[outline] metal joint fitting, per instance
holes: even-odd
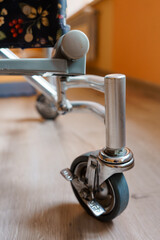
[[[103,148],[103,150],[99,152],[99,157],[98,155],[99,160],[103,162],[103,163],[109,167],[114,168],[120,168],[124,171],[131,169],[134,165],[134,160],[132,151],[128,148],[125,147],[122,152],[122,154],[112,155],[107,154]]]

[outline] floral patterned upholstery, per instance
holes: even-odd
[[[0,0],[0,48],[15,48],[19,47],[22,48],[45,47],[52,47],[60,36],[69,31],[69,27],[65,24],[66,12],[66,0]]]

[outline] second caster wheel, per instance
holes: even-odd
[[[40,94],[37,99],[36,104],[36,108],[40,115],[45,119],[49,120],[53,120],[57,118],[58,114],[57,110],[54,104],[47,99],[43,94]]]
[[[76,197],[81,205],[86,211],[91,216],[95,217],[99,220],[105,222],[109,221],[113,219],[122,213],[126,207],[128,203],[129,197],[129,192],[127,183],[123,173],[118,173],[113,175],[108,179],[101,184],[99,192],[95,194],[95,199],[106,211],[105,213],[98,217],[95,216],[88,207],[72,183],[72,187]],[[71,171],[73,175],[77,176],[80,181],[84,182],[86,181],[85,176],[89,154],[90,153],[80,156],[74,160],[71,166]]]

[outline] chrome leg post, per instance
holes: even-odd
[[[125,124],[126,94],[126,79],[125,75],[119,74],[110,74],[112,75],[107,75],[105,78],[105,101],[106,111],[105,115],[106,135],[106,147],[105,152],[111,152],[112,154],[120,152],[125,146]]]
[[[125,123],[126,101],[126,79],[125,75],[119,74],[112,74],[106,76],[104,80],[105,92],[105,115],[106,137],[106,145],[104,149],[99,152],[99,158],[98,156],[101,171],[100,169],[99,182],[101,183],[114,174],[122,172],[128,170],[134,166],[134,161],[133,154],[130,149],[126,148],[125,131]]]

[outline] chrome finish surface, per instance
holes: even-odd
[[[82,176],[82,172],[84,168],[87,168],[87,164],[85,163],[80,163],[76,168],[73,178],[71,181],[76,190],[83,201],[88,207],[94,215],[98,217],[99,216],[106,213],[106,209],[104,209],[102,205],[96,201],[96,200],[93,193],[92,188],[88,187],[88,186],[85,182],[85,176]],[[63,174],[66,180],[68,180],[68,174],[70,179],[70,169],[69,171],[65,169],[65,174]],[[67,179],[66,179],[65,175],[66,176],[67,174]]]
[[[99,157],[98,155],[97,160],[99,163],[99,184],[101,184],[107,179],[114,174],[119,173],[126,171],[130,169],[134,166],[134,159],[133,154],[131,150],[127,148],[125,148],[124,155],[110,156],[108,156],[102,149],[99,153]]]
[[[71,169],[68,168],[61,170],[61,172],[60,172],[63,177],[68,181],[72,181],[74,177],[73,176],[73,175],[70,170]]]
[[[125,154],[120,156],[115,156],[114,158],[105,154],[106,153],[102,150],[100,151],[98,156],[96,155],[90,155],[87,163],[83,162],[78,165],[77,166],[74,173],[74,178],[72,182],[74,186],[80,195],[83,201],[88,205],[89,204],[85,201],[90,201],[94,199],[99,202],[99,201],[107,199],[108,203],[107,207],[104,208],[106,212],[110,211],[113,209],[115,202],[114,191],[109,180],[110,177],[115,174],[120,173],[121,173],[130,169],[134,166],[134,160],[132,152],[127,148],[125,148]],[[108,178],[108,185],[106,185],[106,181]],[[84,175],[83,177],[82,175],[82,171]],[[87,169],[84,171],[85,167]]]
[[[121,154],[113,155],[108,155],[105,151],[105,149],[103,149],[103,150],[99,152],[99,158],[106,163],[113,164],[121,164],[129,162],[132,158],[133,160],[133,154],[131,150],[126,147],[121,151]]]
[[[54,86],[53,86],[43,78],[39,76],[35,76],[29,77],[30,76],[25,76],[26,80],[34,87],[42,93],[48,98],[49,98],[49,100],[53,102],[56,107],[57,104],[57,92]]]
[[[125,75],[119,74],[113,74],[105,76],[105,102],[106,110],[105,114],[106,134],[106,148],[111,149],[121,149],[125,147],[125,106],[126,86],[126,79]]]
[[[95,113],[104,119],[105,115],[105,107],[98,103],[97,103],[90,101],[70,101],[71,105],[72,103],[73,110],[89,110]]]
[[[0,48],[0,55],[2,58],[11,59],[19,59],[19,57],[10,50],[5,48]]]
[[[98,158],[92,155],[91,154],[88,160],[86,172],[85,178],[87,179],[87,183],[88,187],[95,190],[95,191],[98,190],[99,186],[99,167],[97,159]]]
[[[134,161],[133,154],[130,149],[125,148],[126,152],[125,151],[125,155],[117,156],[114,157],[106,155],[104,151],[102,150],[100,151],[98,156],[96,156],[90,155],[88,161],[86,173],[86,179],[88,179],[88,184],[89,188],[96,190],[98,190],[100,185],[105,182],[108,178],[114,174],[119,173],[126,171],[130,169],[134,166]]]
[[[109,179],[108,180],[104,182],[100,185],[100,190],[95,193],[95,197],[103,206],[106,211],[106,213],[110,213],[113,209],[115,205],[115,194],[114,189]]]
[[[67,90],[69,88],[91,88],[93,89],[104,93],[104,78],[99,76],[93,75],[85,75],[83,76],[76,76],[70,77],[67,79],[66,86]]]
[[[74,187],[78,193],[82,200],[95,216],[99,216],[111,212],[115,205],[115,194],[112,185],[109,180],[100,185],[97,183],[99,183],[99,179],[95,180],[95,176],[98,176],[98,173],[99,163],[96,156],[90,156],[89,159],[89,165],[85,162],[78,164],[75,170],[74,175],[71,173],[70,169],[66,169],[62,170],[61,174],[67,181],[71,181]]]
[[[106,210],[94,199],[95,200],[87,201],[86,200],[88,208],[90,209],[93,214],[97,217],[102,215],[102,214],[106,213]]]
[[[57,102],[57,109],[59,114],[64,114],[72,110],[72,105],[69,100],[66,99],[65,85],[66,83],[66,77],[58,77],[56,78],[57,90],[58,99]]]

